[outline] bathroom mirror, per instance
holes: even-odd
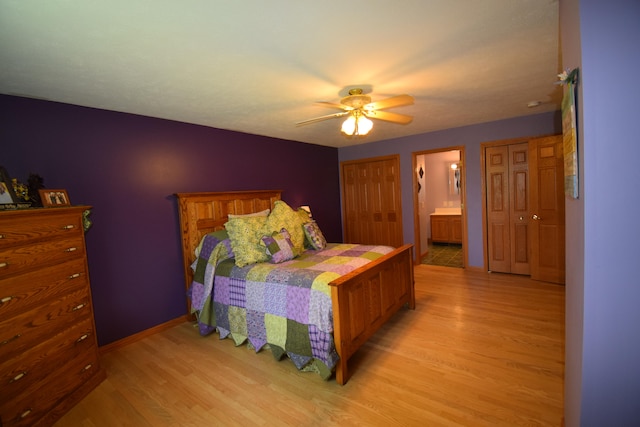
[[[448,164],[449,180],[449,193],[452,195],[460,195],[460,170],[458,162],[452,162]]]

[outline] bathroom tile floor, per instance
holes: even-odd
[[[463,258],[462,245],[458,244],[437,244],[429,244],[428,249],[428,253],[422,258],[421,262],[422,264],[454,267],[463,268]]]

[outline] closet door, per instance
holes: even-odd
[[[530,275],[533,279],[564,284],[565,270],[565,227],[562,135],[548,137],[538,138],[509,145],[488,146],[484,149],[485,157],[487,259],[489,271]]]
[[[487,211],[488,259],[490,271],[520,274],[530,274],[530,265],[529,200],[528,143],[489,147],[485,151],[486,164],[485,168],[487,188]]]
[[[344,232],[344,241],[348,243],[363,242],[368,241],[370,221],[368,213],[369,200],[367,184],[369,173],[367,165],[359,163],[342,164],[343,196]]]
[[[390,156],[342,163],[344,231],[345,242],[378,245],[387,245],[397,247],[403,245],[402,229],[399,166],[399,156]]]
[[[486,147],[485,155],[486,163],[485,172],[486,176],[487,210],[487,240],[488,270],[499,272],[511,272],[511,265],[509,196],[508,146]]]
[[[531,277],[536,280],[560,283],[565,283],[565,211],[564,188],[564,172],[562,135],[533,140],[529,142],[531,181],[531,254],[532,264]]]
[[[509,146],[510,209],[509,208],[510,220],[511,248],[511,273],[527,275],[531,272],[530,247],[529,208],[529,191],[530,187],[529,170],[529,162],[528,143],[522,143]]]

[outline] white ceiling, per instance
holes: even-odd
[[[31,97],[168,119],[296,141],[339,147],[417,134],[471,124],[558,110],[562,94],[556,78],[560,70],[558,0],[348,0],[301,1],[145,0],[1,0],[0,5],[0,93]],[[415,104],[388,110],[414,116],[413,122],[405,126],[375,120],[373,130],[365,139],[346,138],[339,130],[342,118],[296,127],[296,122],[339,111],[313,104],[317,101],[338,102],[352,87],[361,87],[375,101],[403,93],[414,96]],[[527,108],[529,101],[540,101],[538,108]]]

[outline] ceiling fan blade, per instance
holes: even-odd
[[[354,107],[347,106],[347,105],[330,102],[324,101],[319,101],[314,104],[317,104],[321,106],[332,108],[336,108],[349,111],[354,109],[352,108]]]
[[[380,120],[387,121],[400,124],[407,124],[413,121],[413,117],[412,116],[384,111],[372,110],[374,111],[366,111],[365,109],[364,113],[367,117]]]
[[[408,105],[414,104],[414,98],[408,95],[398,95],[378,101],[370,103],[364,106],[364,110],[376,110]]]
[[[302,121],[296,123],[297,126],[309,124],[318,122],[326,120],[343,116],[350,114],[347,110],[342,112],[336,113],[328,115],[318,117]]]

